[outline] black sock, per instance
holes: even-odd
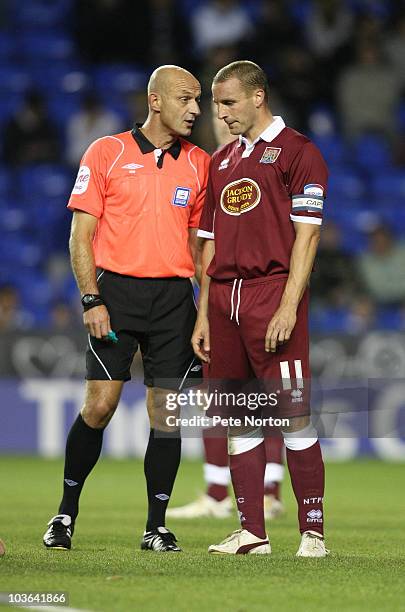
[[[65,459],[64,478],[63,497],[59,509],[59,513],[70,515],[73,523],[78,515],[79,505],[79,499],[85,480],[95,465],[100,455],[102,445],[104,429],[96,429],[89,426],[85,423],[80,413],[72,426],[67,439]]]
[[[155,437],[155,429],[151,429],[148,445],[145,455],[144,464],[144,470],[147,484],[148,502],[148,517],[146,530],[149,531],[165,525],[165,514],[168,503],[173,487],[180,461],[181,451],[181,443],[180,432],[166,433],[168,432],[157,432],[161,437]]]

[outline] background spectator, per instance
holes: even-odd
[[[208,2],[200,5],[195,11],[191,19],[194,45],[197,53],[205,56],[210,49],[220,46],[239,46],[253,34],[253,28],[251,20],[244,5],[236,0],[211,0]]]
[[[43,95],[33,90],[28,92],[22,106],[9,121],[4,128],[3,158],[5,162],[11,165],[19,165],[31,163],[38,163],[59,161],[61,156],[57,133],[56,129],[48,115]]]
[[[114,112],[105,108],[96,94],[92,92],[86,94],[83,100],[82,107],[80,111],[72,115],[67,124],[66,130],[67,142],[67,159],[69,163],[76,167],[79,163],[83,154],[89,145],[95,140],[103,136],[113,134],[119,132],[123,129],[121,118]]]
[[[330,222],[325,224],[322,230],[320,243],[316,262],[311,279],[311,291],[312,297],[317,305],[335,308],[348,305],[359,285],[353,258],[349,253],[345,252],[342,243],[340,230],[336,224]]]
[[[33,317],[21,307],[19,292],[16,287],[10,284],[0,286],[0,332],[21,330],[26,329],[32,326],[33,322]]]
[[[361,281],[369,297],[374,300],[377,304],[385,306],[399,306],[405,304],[405,242],[396,242],[388,226],[380,225],[370,233],[368,250],[361,254],[358,259],[358,268]]]
[[[393,138],[395,131],[395,117],[399,106],[401,87],[400,80],[395,70],[383,59],[380,48],[371,42],[364,42],[357,49],[356,60],[355,64],[346,68],[343,72],[338,88],[338,96],[342,126],[347,137],[352,139],[359,135],[368,131],[379,131],[387,137]]]

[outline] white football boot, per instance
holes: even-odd
[[[285,514],[285,509],[283,503],[279,500],[273,495],[264,495],[264,513],[265,519],[273,520],[279,518]]]
[[[271,547],[267,535],[265,540],[259,538],[245,529],[238,529],[225,538],[220,544],[209,546],[208,551],[209,553],[218,554],[271,554]]]
[[[307,531],[302,534],[301,542],[298,550],[296,554],[297,557],[306,557],[319,558],[326,557],[330,552],[325,546],[324,540],[321,535],[315,532],[311,531]]]
[[[205,493],[196,500],[184,506],[173,508],[168,508],[165,515],[169,518],[184,519],[188,519],[208,517],[213,518],[226,518],[232,515],[233,504],[231,498],[227,496],[223,501],[218,501]]]

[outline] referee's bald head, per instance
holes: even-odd
[[[147,91],[149,96],[152,93],[160,94],[168,91],[172,86],[176,86],[183,81],[188,82],[192,81],[199,85],[198,81],[190,72],[185,69],[175,65],[164,65],[157,68],[152,74],[149,80]]]

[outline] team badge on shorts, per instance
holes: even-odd
[[[177,187],[175,191],[174,196],[172,202],[173,205],[181,207],[186,207],[189,201],[190,197],[191,189],[189,188],[181,187]]]
[[[270,164],[274,163],[277,159],[281,151],[281,148],[275,147],[266,147],[262,156],[259,163]]]

